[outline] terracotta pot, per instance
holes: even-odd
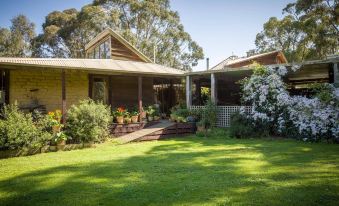
[[[57,150],[64,150],[66,143],[66,141],[64,140],[57,142]]]
[[[142,112],[141,111],[140,116],[142,119],[146,118],[146,112]]]
[[[131,116],[131,119],[132,123],[137,123],[138,121],[138,115],[134,115],[136,116]]]
[[[59,133],[61,129],[60,125],[54,125],[53,127],[52,125],[53,134],[55,134]]]
[[[124,121],[128,124],[132,123],[131,122],[131,118],[127,117],[123,119],[125,120]]]
[[[118,116],[117,115],[116,120],[118,124],[123,124],[124,123],[124,119],[123,116]]]
[[[61,146],[66,145],[66,141],[64,140],[60,140],[62,141],[57,142],[57,146]]]

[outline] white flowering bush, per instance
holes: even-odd
[[[242,98],[244,103],[252,105],[252,113],[248,115],[241,113],[251,120],[258,131],[263,130],[267,130],[270,134],[296,137],[305,140],[317,141],[323,139],[339,141],[339,89],[330,84],[323,84],[319,87],[315,96],[311,98],[300,96],[290,96],[283,81],[282,77],[287,74],[287,68],[283,66],[276,68],[270,68],[259,65],[255,65],[254,74],[249,78],[245,78],[242,82]],[[293,66],[291,71],[296,71],[299,67]]]

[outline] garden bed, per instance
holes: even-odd
[[[52,146],[48,145],[41,148],[33,149],[26,149],[26,148],[19,150],[18,149],[12,150],[0,150],[0,159],[2,159],[14,157],[25,156],[33,155],[41,153],[53,152],[60,151],[67,151],[79,149],[95,147],[95,145],[93,144],[88,143],[84,143],[82,144],[68,144],[60,146]]]

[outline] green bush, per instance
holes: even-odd
[[[191,111],[188,109],[187,109],[185,105],[179,104],[171,108],[171,115],[170,115],[172,120],[178,122],[187,122],[187,116],[188,118],[191,114]]]
[[[251,120],[250,120],[243,115],[242,115],[238,112],[231,115],[231,120],[229,130],[229,134],[231,137],[240,138],[249,138],[255,136],[256,131],[255,130],[254,126],[252,124]]]
[[[19,111],[17,105],[6,105],[1,112],[0,129],[0,148],[5,149],[11,149],[34,148],[39,148],[45,145],[50,141],[52,137],[51,133],[47,131],[46,125],[43,119],[38,119],[35,121],[33,121],[32,114],[24,114],[23,112]]]
[[[104,138],[108,136],[109,132],[109,126],[112,121],[112,117],[110,114],[110,108],[107,106],[99,102],[98,103],[92,100],[83,100],[79,102],[79,105],[74,105],[68,110],[67,114],[67,118],[65,130],[67,135],[71,137],[75,142],[85,142],[100,141],[104,140]]]

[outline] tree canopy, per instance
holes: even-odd
[[[339,49],[339,31],[338,27],[339,23],[339,0],[298,0],[294,3],[288,4],[282,11],[286,14],[280,21],[277,17],[272,17],[265,23],[261,32],[257,34],[255,42],[256,48],[256,52],[260,53],[275,50],[282,50],[289,61],[300,61],[312,59],[320,59],[325,57],[330,54],[338,53]]]
[[[169,0],[94,0],[93,3],[85,6],[79,12],[75,9],[69,9],[62,11],[54,11],[48,14],[43,25],[43,33],[36,38],[35,45],[34,55],[38,56],[82,58],[85,57],[85,44],[87,43],[100,32],[108,27],[116,31],[147,56],[153,58],[154,48],[156,52],[156,63],[183,69],[190,69],[192,65],[196,65],[198,60],[203,58],[203,49],[194,41],[193,41],[180,22],[179,14],[170,8]]]
[[[24,57],[31,56],[32,46],[32,42],[35,37],[35,24],[31,22],[25,15],[19,15],[11,19],[11,24],[10,28],[0,28],[0,56],[7,56]]]

